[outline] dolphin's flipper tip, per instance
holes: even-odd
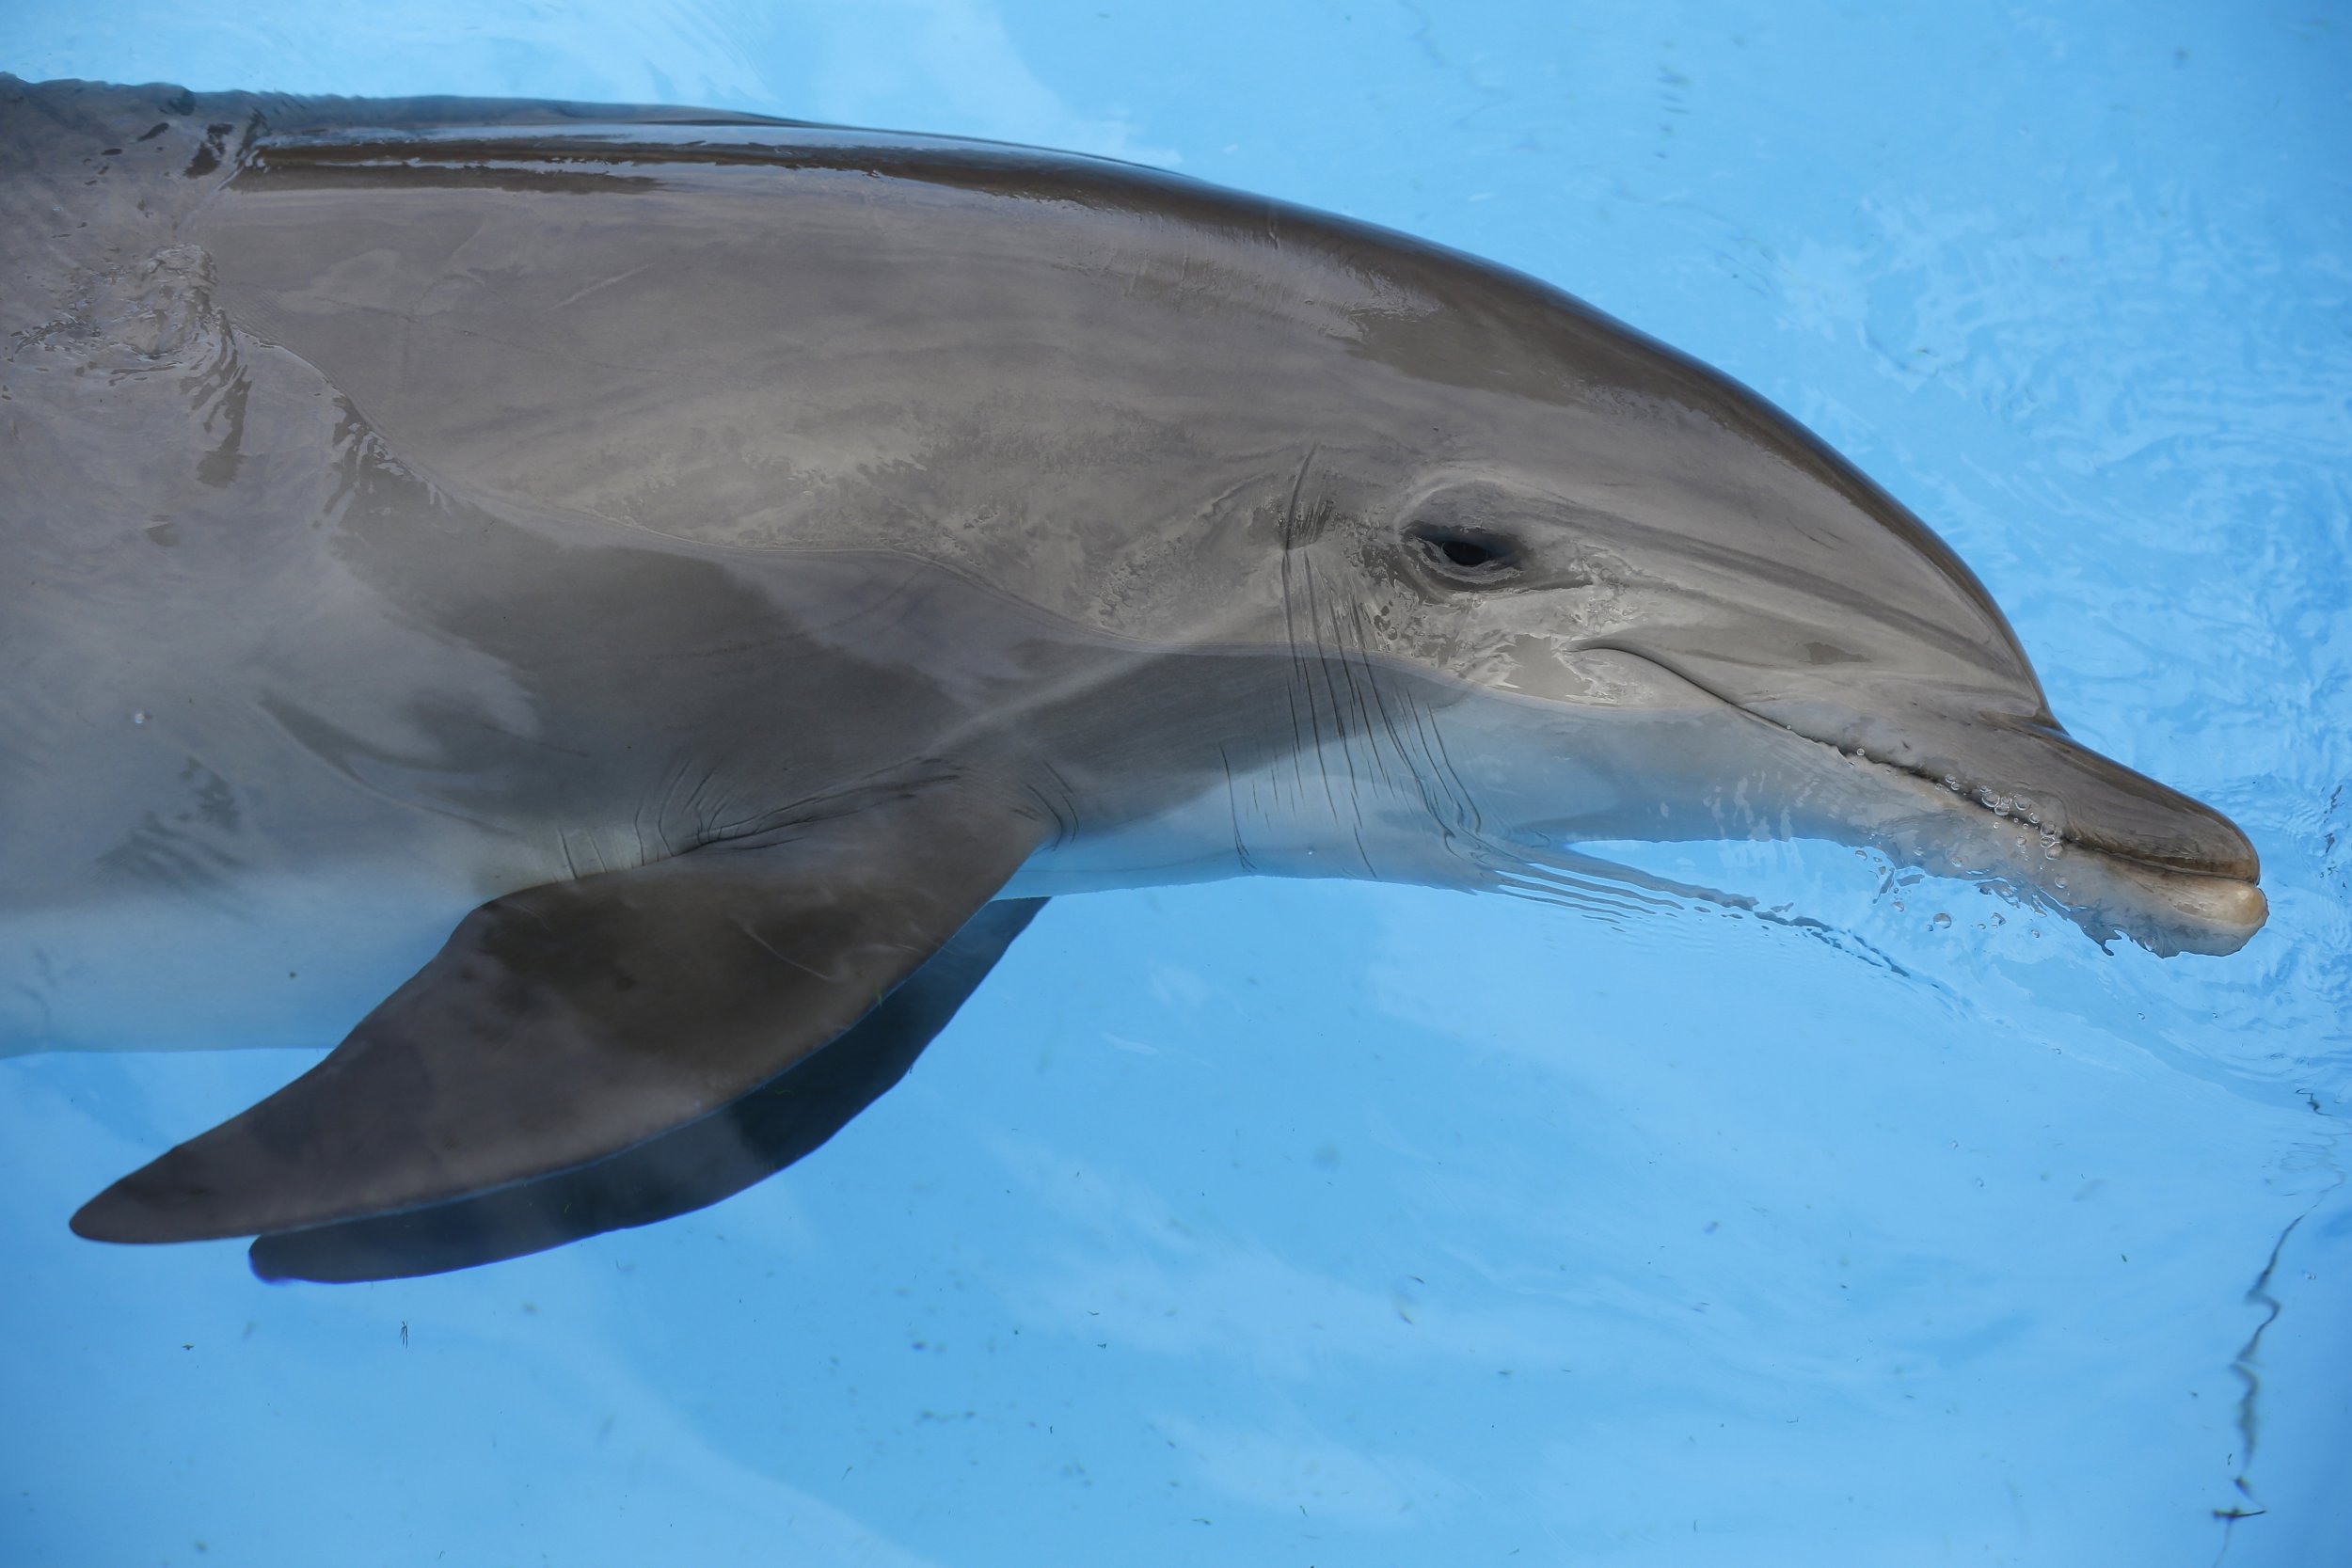
[[[652,1224],[713,1204],[769,1177],[819,1147],[902,1076],[973,992],[1045,900],[1033,898],[992,902],[854,1027],[774,1078],[723,1108],[600,1161],[440,1204],[262,1235],[248,1249],[252,1273],[265,1281],[363,1282],[442,1273],[542,1251],[604,1232]]]
[[[69,1221],[73,1232],[88,1240],[128,1243],[148,1243],[210,1240],[252,1233],[266,1212],[265,1194],[276,1179],[274,1173],[241,1158],[247,1141],[240,1135],[242,1117],[174,1148],[113,1183],[83,1206]]]
[[[512,895],[477,909],[430,963],[366,1018],[328,1057],[275,1094],[119,1180],[73,1215],[72,1229],[93,1241],[159,1243],[284,1233],[256,1256],[262,1273],[369,1278],[460,1267],[702,1206],[796,1159],[880,1093],[954,1010],[1035,905],[974,919],[1035,844],[1035,823],[952,790],[889,794],[758,847],[721,849]],[[822,1049],[859,1034],[862,1022],[971,925],[974,963],[949,963],[965,979],[918,987],[864,1034],[877,1053],[868,1071],[851,1071],[862,1053]],[[802,1063],[791,1083],[826,1085],[827,1113],[803,1108],[796,1093],[784,1117],[737,1104]]]
[[[119,1180],[83,1205],[68,1222],[73,1233],[87,1240],[131,1243],[183,1239],[169,1222],[169,1208],[159,1203],[143,1180],[151,1165]]]

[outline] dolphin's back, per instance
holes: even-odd
[[[1263,404],[1283,392],[1310,401],[1354,309],[1372,304],[1370,285],[1339,277],[1302,287],[1296,274],[1331,272],[1322,260],[1280,250],[1277,208],[1132,166],[983,144],[764,124],[550,126],[535,123],[265,135],[240,173],[186,230],[211,258],[218,304],[241,326],[314,364],[396,451],[459,491],[504,504],[728,547],[887,547],[938,554],[942,513],[962,513],[977,573],[1007,580],[1000,559],[1046,526],[1082,522],[1146,543],[1193,527],[1206,499],[1234,491],[1260,465]],[[1026,592],[1056,610],[1087,611],[1041,561]],[[1251,364],[1262,392],[1236,399],[1228,385],[1237,364]],[[1162,515],[1127,515],[1138,489],[1167,498]],[[1157,465],[1166,477],[1138,486],[1137,467]]]

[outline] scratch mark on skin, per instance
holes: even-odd
[[[1246,846],[1233,770],[1226,748],[1220,743],[1217,749],[1226,782],[1226,787],[1232,822],[1234,852],[1238,863],[1246,873],[1254,874],[1256,869],[1254,862]]]
[[[1422,711],[1408,689],[1392,693],[1411,723],[1416,745],[1407,745],[1405,725],[1391,709],[1391,693],[1384,689],[1377,666],[1366,661],[1367,685],[1391,744],[1431,817],[1450,844],[1468,814],[1467,793],[1457,798],[1430,750]],[[1350,609],[1359,648],[1372,645],[1360,604]]]
[[[649,269],[650,262],[585,286],[547,308],[549,311],[561,309],[602,290],[625,281]]]
[[[1384,776],[1377,732],[1371,721],[1371,710],[1358,680],[1357,662],[1350,655],[1338,604],[1334,604],[1328,616],[1332,652],[1326,664],[1335,708],[1343,715],[1338,730],[1352,786],[1349,792],[1354,819],[1351,830],[1359,855],[1368,876],[1377,877],[1364,842],[1364,782],[1378,782]],[[1359,768],[1350,732],[1362,734],[1369,753],[1370,771]],[[1346,683],[1346,705],[1342,708],[1337,686],[1340,681]],[[1312,606],[1311,566],[1310,562],[1310,594]]]
[[[1458,802],[1468,832],[1474,838],[1483,836],[1484,822],[1473,794],[1454,762],[1444,740],[1443,727],[1438,713],[1418,703],[1410,705],[1417,731],[1422,735],[1424,751],[1448,783],[1448,793]]]
[[[826,974],[795,958],[775,947],[739,917],[729,922],[746,940],[784,966],[796,970],[825,985],[837,984],[839,977]]]
[[[10,990],[27,1000],[39,1014],[39,1022],[28,1037],[37,1040],[54,1037],[56,1033],[55,1012],[47,994],[58,989],[55,961],[47,951],[36,945],[31,950],[37,983],[22,982],[13,984]]]
[[[706,822],[692,848],[761,848],[795,841],[806,831],[827,822],[852,816],[872,807],[912,799],[925,790],[957,787],[967,782],[962,772],[932,756],[917,757],[898,768],[868,773],[840,785],[771,805],[747,810],[747,815]],[[1067,781],[1048,768],[1056,786],[1067,791]]]
[[[1286,566],[1288,554],[1298,544],[1299,506],[1305,483],[1313,461],[1319,451],[1319,442],[1311,442],[1295,476],[1284,513],[1281,536]]]
[[[1316,717],[1317,746],[1315,758],[1325,796],[1335,823],[1339,816],[1337,788],[1332,780],[1329,755],[1321,744],[1320,710],[1327,703],[1330,709],[1334,734],[1352,780],[1355,775],[1354,760],[1347,735],[1346,717],[1332,682],[1330,651],[1326,647],[1312,560],[1301,562],[1301,578],[1304,587],[1304,617],[1312,641],[1313,650],[1308,672],[1310,714]]]
[[[1367,690],[1391,751],[1432,819],[1449,838],[1456,817],[1445,806],[1445,791],[1427,769],[1432,761],[1424,747],[1408,746],[1405,725],[1391,706],[1391,700],[1409,716],[1417,707],[1410,689],[1391,689],[1382,677],[1381,666],[1367,654],[1363,660]],[[1350,607],[1349,617],[1357,648],[1370,650],[1373,641],[1361,603]],[[1421,738],[1417,722],[1413,738]]]
[[[1069,782],[1049,759],[1039,757],[1039,761],[1052,785],[1051,791],[1033,784],[1027,786],[1027,792],[1054,826],[1053,837],[1041,847],[1051,848],[1074,841],[1079,834],[1080,824],[1075,805],[1076,794]]]
[[[671,778],[664,784],[656,825],[669,858],[699,848],[722,836],[715,823],[718,807],[706,808],[703,799],[716,778],[714,771],[707,767],[698,768],[690,757],[681,756]],[[683,850],[673,842],[668,826],[681,789],[691,776],[692,784],[685,789],[683,815],[688,839]]]
[[[1295,678],[1289,695],[1294,740],[1293,762],[1304,786],[1303,757],[1311,752],[1323,769],[1326,794],[1335,816],[1337,809],[1323,754],[1323,738],[1311,661],[1301,648],[1297,633],[1295,588],[1292,570],[1297,540],[1298,508],[1305,482],[1318,447],[1311,444],[1295,480],[1281,526],[1280,584],[1286,641],[1291,653]],[[1311,747],[1298,723],[1298,698],[1301,688],[1305,689]],[[1306,611],[1312,630],[1311,563],[1302,562],[1302,574],[1307,579],[1309,600]]]
[[[640,797],[632,811],[631,832],[636,844],[636,860],[639,866],[652,863],[655,858],[648,849],[644,825],[645,800]],[[656,830],[663,838],[666,859],[667,844],[666,833],[663,830],[660,815],[657,813]],[[662,794],[665,806],[669,787],[666,784]]]

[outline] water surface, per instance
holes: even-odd
[[[292,1076],[299,1053],[163,1053],[0,1061],[0,1224],[11,1255],[0,1560],[29,1563],[1400,1563],[2279,1565],[2352,1560],[2352,1195],[2344,1190],[2352,994],[2352,209],[2343,167],[2352,54],[2342,7],[1617,5],[870,4],[80,5],[23,0],[0,19],[0,69],[226,88],[668,100],[1066,146],[1150,162],[1425,234],[1541,275],[1740,376],[1818,429],[1943,531],[2007,609],[2061,717],[2087,743],[2223,808],[2261,848],[2273,922],[2235,958],[2156,960],[1972,891],[1815,843],[1645,850],[1645,863],[1822,923],[1819,931],[1703,908],[1618,924],[1507,897],[1266,881],[1068,899],[1050,908],[905,1085],[794,1172],[701,1215],[485,1271],[373,1288],[262,1287],[233,1244],[118,1250],[74,1241],[64,1217],[106,1180]]]

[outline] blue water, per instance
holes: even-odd
[[[101,1184],[294,1074],[288,1053],[25,1057],[1,1063],[0,1562],[14,1564],[1629,1564],[2320,1568],[2352,1560],[2352,18],[2340,4],[1950,6],[1942,0],[1688,4],[822,3],[11,4],[0,17],[0,69],[217,87],[683,101],[1115,152],[1408,230],[1534,271],[1727,370],[1805,420],[1939,528],[2006,606],[2063,720],[2089,743],[2225,809],[2261,848],[2273,922],[2228,960],[2112,952],[1994,898],[1817,844],[1676,847],[1646,863],[1823,922],[1840,940],[1705,908],[1616,925],[1508,897],[1258,881],[1057,902],[900,1089],[800,1168],[691,1218],[467,1275],[371,1287],[263,1287],[232,1243],[138,1251],[77,1243],[64,1218]]]

